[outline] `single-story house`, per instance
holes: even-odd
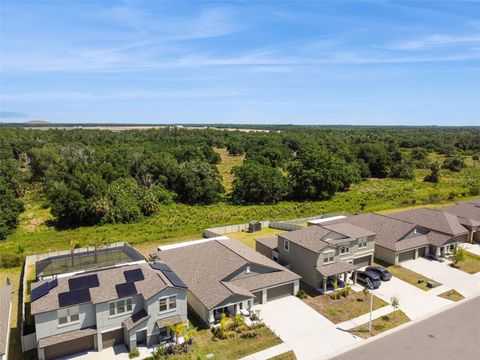
[[[471,243],[474,242],[480,243],[480,200],[471,200],[469,201],[461,202],[455,205],[439,208],[439,210],[452,214],[457,216],[459,222],[469,231],[467,241]]]
[[[256,252],[240,242],[223,237],[207,241],[191,242],[186,246],[171,247],[157,252],[158,258],[176,272],[188,286],[188,305],[203,321],[206,325],[211,326],[220,319],[223,312],[229,315],[250,312],[254,304],[261,304],[277,298],[298,293],[300,276]]]

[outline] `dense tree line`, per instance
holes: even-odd
[[[414,168],[432,168],[433,175],[425,181],[438,181],[439,165],[430,165],[428,154],[434,152],[448,156],[441,166],[457,172],[464,166],[463,156],[480,154],[480,130],[476,128],[449,129],[440,128],[306,127],[268,127],[270,132],[221,131],[213,129],[185,129],[174,127],[154,130],[117,132],[92,130],[37,130],[0,127],[0,238],[4,237],[16,226],[22,207],[21,196],[26,186],[40,184],[59,226],[74,226],[135,221],[155,213],[168,203],[210,204],[223,200],[241,204],[274,203],[283,200],[321,200],[331,198],[336,192],[348,190],[351,185],[367,177],[413,179]],[[216,165],[222,160],[214,148],[225,148],[234,156],[245,155],[245,162],[233,170],[234,182],[231,194],[226,194]]]

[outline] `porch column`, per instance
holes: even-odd
[[[356,284],[357,282],[357,270],[354,270],[353,273],[353,283]]]
[[[327,289],[327,278],[325,277],[323,277],[323,293],[326,293]]]
[[[418,259],[419,255],[419,254],[418,247],[416,250],[415,248],[414,259]]]
[[[344,274],[344,281],[346,285],[348,280],[348,278],[347,280],[348,276],[348,274],[346,271]]]

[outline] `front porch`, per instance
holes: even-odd
[[[214,308],[214,309],[210,310],[209,315],[209,321],[211,326],[218,324],[223,314],[224,314],[228,317],[235,317],[235,315],[240,314],[246,318],[250,318],[253,313],[254,299],[249,299],[247,300],[241,301]]]
[[[324,265],[316,268],[320,275],[321,279],[319,283],[319,287],[315,289],[324,294],[333,291],[337,288],[343,288],[347,284],[351,283],[356,284],[357,266],[347,262],[335,262],[330,264]]]

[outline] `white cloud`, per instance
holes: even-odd
[[[420,50],[464,44],[471,44],[480,43],[480,35],[470,35],[456,36],[440,34],[436,34],[430,36],[402,41],[390,44],[385,47],[386,49],[397,50]]]

